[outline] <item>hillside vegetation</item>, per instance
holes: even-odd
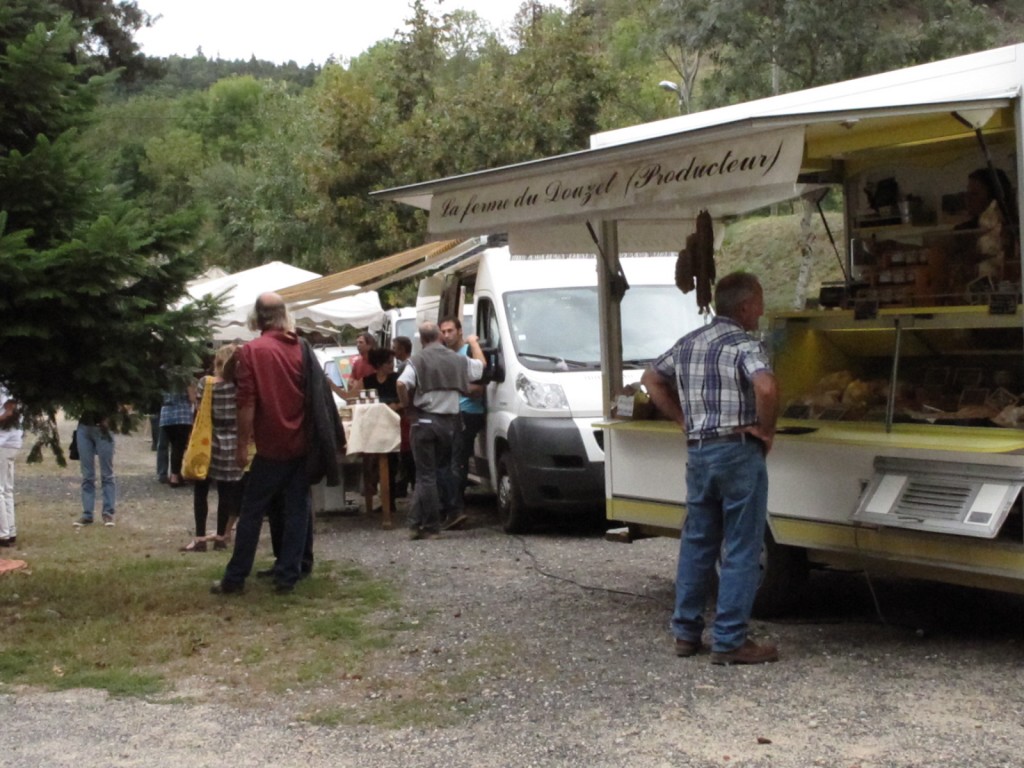
[[[752,272],[758,276],[764,287],[767,312],[794,308],[795,290],[802,257],[800,248],[801,236],[801,216],[793,214],[779,214],[774,216],[756,217],[735,221],[727,226],[721,248],[716,254],[717,275],[721,276],[740,269]],[[815,216],[811,228],[813,235],[812,249],[813,257],[807,296],[815,299],[823,282],[842,280],[843,276],[835,252],[820,218]],[[827,213],[828,222],[840,253],[844,252],[844,235],[842,217],[837,213]]]

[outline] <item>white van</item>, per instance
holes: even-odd
[[[593,423],[602,417],[602,398],[596,257],[518,257],[503,248],[490,248],[421,284],[443,288],[446,295],[472,296],[476,332],[488,357],[487,428],[478,438],[470,468],[471,477],[496,491],[500,519],[506,532],[524,531],[542,511],[565,513],[602,512],[604,484],[602,433]],[[674,284],[675,256],[626,256],[620,261],[630,286],[622,303],[624,383],[636,383],[648,362],[669,348],[677,338],[702,323],[693,293],[684,296]]]
[[[377,334],[378,344],[385,347],[390,347],[391,342],[395,337],[403,336],[412,340],[415,350],[419,348],[418,337],[416,307],[402,307],[386,310],[383,317],[382,326]]]
[[[438,303],[436,296],[427,309],[421,306],[396,308],[385,311],[381,330],[377,333],[378,345],[389,348],[393,339],[399,336],[404,336],[411,340],[414,354],[421,348],[419,340],[418,325],[424,319],[437,319]],[[472,305],[466,305],[463,309],[463,335],[475,334],[474,311]]]

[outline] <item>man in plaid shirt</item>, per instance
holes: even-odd
[[[764,310],[763,291],[755,276],[738,271],[720,279],[715,290],[716,316],[710,323],[680,339],[646,370],[641,380],[658,409],[678,422],[687,435],[687,508],[678,561],[675,608],[671,624],[678,656],[693,656],[701,650],[705,603],[717,559],[721,556],[717,609],[712,633],[711,662],[718,664],[752,664],[776,661],[779,653],[773,644],[755,644],[746,634],[759,578],[759,563],[767,511],[767,472],[765,458],[772,445],[778,409],[778,386],[762,344],[751,337]]]

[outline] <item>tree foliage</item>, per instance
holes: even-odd
[[[691,92],[699,81],[703,92],[698,102],[703,106],[715,106],[835,82],[978,50],[995,43],[997,27],[994,15],[985,7],[970,0],[848,0],[842,3],[822,3],[817,0],[663,0],[658,28],[663,50]],[[710,64],[703,73],[697,72],[703,62]],[[693,92],[686,99],[696,101]]]
[[[207,304],[185,310],[170,309],[183,293],[186,282],[197,274],[199,265],[189,246],[196,222],[187,209],[164,217],[124,199],[109,177],[108,169],[87,155],[79,141],[79,130],[91,113],[103,77],[84,78],[81,35],[69,16],[55,16],[53,5],[38,5],[32,0],[12,0],[0,12],[0,97],[4,106],[0,142],[0,379],[22,403],[30,416],[52,415],[61,406],[72,416],[91,411],[114,417],[128,406],[145,407],[166,384],[173,367],[195,365],[212,307]]]

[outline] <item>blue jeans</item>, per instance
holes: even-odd
[[[80,424],[77,427],[77,439],[81,476],[81,498],[84,518],[93,519],[95,504],[95,488],[96,474],[95,459],[99,458],[103,501],[101,514],[111,516],[115,514],[116,498],[116,489],[113,465],[114,451],[114,438],[110,432],[97,426],[88,426]]]
[[[224,574],[224,582],[237,585],[242,584],[251,572],[260,536],[263,520],[276,493],[282,493],[284,508],[281,548],[274,568],[275,582],[282,586],[292,586],[299,580],[310,519],[309,483],[306,476],[306,457],[282,461],[268,459],[257,454],[253,460],[246,483],[233,552]]]
[[[751,437],[743,442],[721,442],[689,447],[687,469],[687,510],[680,546],[676,583],[676,603],[671,625],[675,638],[699,642],[704,626],[704,608],[716,561],[721,557],[717,606],[712,635],[712,651],[729,652],[744,643],[759,578],[759,559],[762,548],[767,510],[767,473],[762,444]]]

